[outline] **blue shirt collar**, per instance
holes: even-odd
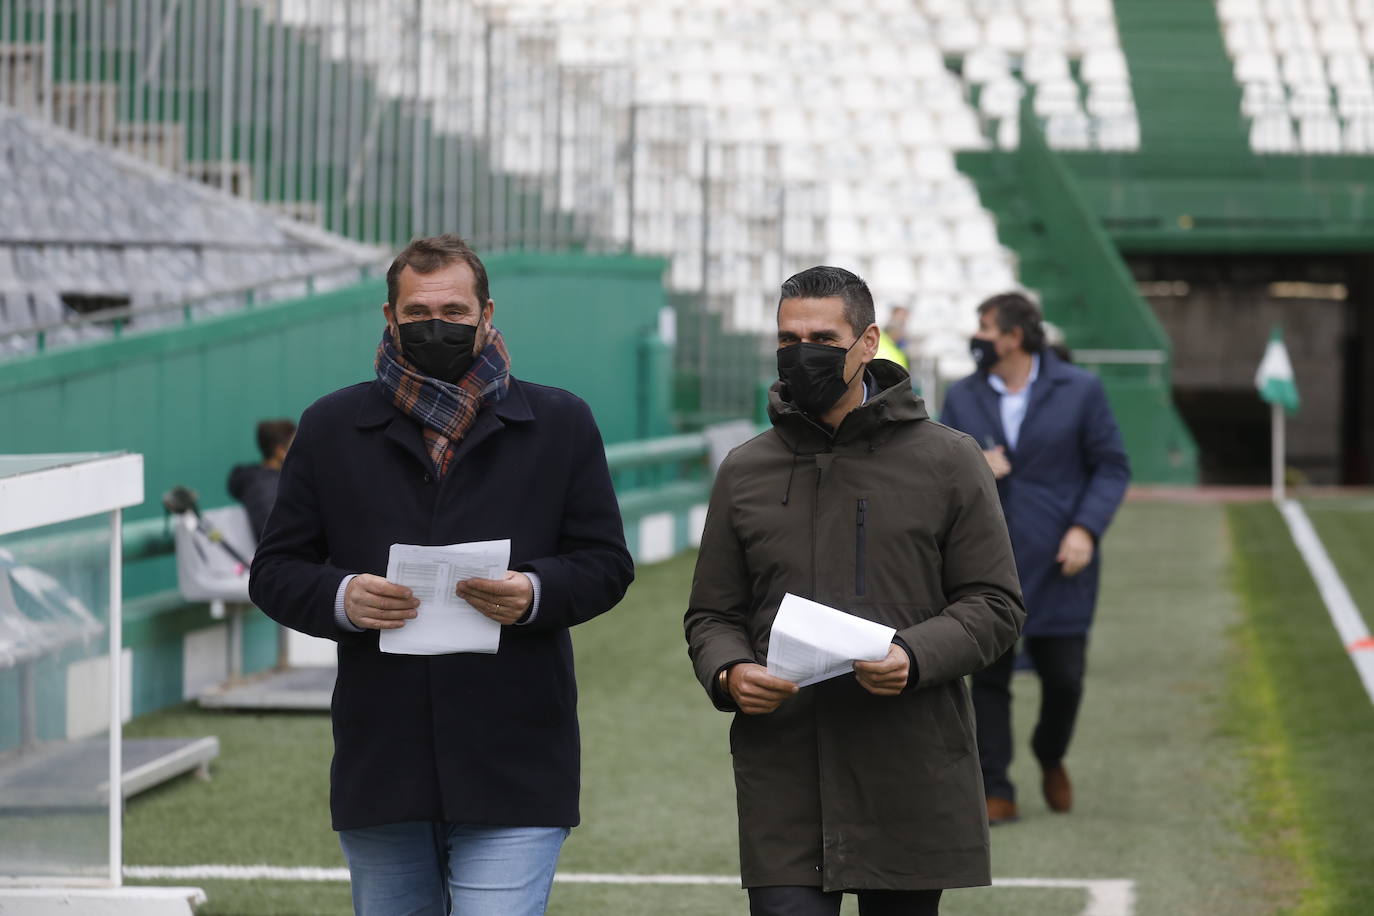
[[[1017,394],[1026,393],[1038,378],[1040,366],[1040,357],[1039,353],[1032,353],[1032,367],[1025,388]],[[991,372],[988,375],[988,383],[996,392],[1002,395],[1007,395],[1008,391],[1004,379]]]

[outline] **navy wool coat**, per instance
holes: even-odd
[[[338,675],[331,705],[335,748],[331,776],[331,811],[335,830],[418,820],[510,826],[575,826],[579,821],[580,751],[570,627],[607,611],[621,599],[634,574],[599,432],[587,404],[565,391],[511,379],[507,398],[480,411],[442,480],[436,480],[419,425],[394,407],[375,380],[336,391],[307,408],[283,468],[278,497],[252,566],[249,594],[260,609],[289,628],[337,641]],[[348,573],[385,574],[390,544],[436,545],[510,538],[512,569],[538,573],[542,590],[539,614],[527,625],[504,627],[497,654],[397,655],[380,653],[377,630],[351,634],[337,628],[333,608],[339,584]]]
[[[1120,433],[1100,380],[1090,372],[1063,362],[1049,349],[1040,353],[1040,367],[1015,449],[1010,448],[1001,422],[1000,397],[980,372],[956,382],[947,392],[940,421],[974,437],[982,448],[1005,446],[1012,473],[998,481],[998,490],[1011,539],[1028,615],[1022,634],[1029,637],[1083,635],[1089,630],[1094,613],[1101,571],[1101,539],[1124,496],[1131,475]],[[1091,564],[1074,577],[1064,577],[1056,560],[1061,540],[1072,525],[1080,525],[1092,533],[1097,544]]]

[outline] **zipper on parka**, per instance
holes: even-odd
[[[864,595],[866,591],[866,525],[867,501],[864,497],[857,500],[856,527],[856,556],[855,589],[856,594],[860,596]]]

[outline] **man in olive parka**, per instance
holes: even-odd
[[[837,267],[814,267],[783,283],[778,313],[779,379],[769,393],[771,429],[734,450],[717,471],[684,625],[696,674],[718,709],[736,712],[730,734],[737,793],[742,878],[754,916],[839,914],[842,891],[856,892],[863,915],[937,913],[941,889],[990,884],[988,830],[969,696],[962,678],[992,663],[1015,643],[1025,614],[1009,539],[991,472],[975,441],[930,419],[905,370],[875,356],[879,335],[870,292],[861,278]],[[803,688],[768,674],[764,665],[771,626],[783,596],[790,592],[897,629],[885,660],[854,663],[855,673]]]

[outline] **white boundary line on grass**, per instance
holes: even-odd
[[[261,880],[319,882],[346,882],[350,879],[346,868],[284,867],[264,865],[194,865],[190,866],[125,866],[124,873],[127,879],[193,881],[200,880]],[[1135,881],[1123,879],[1002,878],[993,880],[993,887],[1084,889],[1089,898],[1081,916],[1135,916]],[[740,886],[740,877],[727,875],[564,873],[555,874],[555,883],[643,885]]]
[[[1359,610],[1300,503],[1292,499],[1281,501],[1279,508],[1290,530],[1292,536],[1317,586],[1344,647],[1349,655],[1372,703],[1374,703],[1374,640]]]

